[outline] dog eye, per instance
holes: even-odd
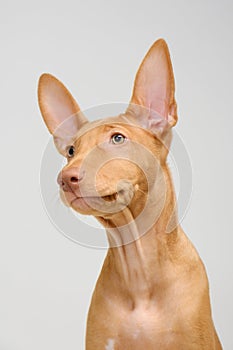
[[[116,134],[111,137],[111,142],[114,144],[120,144],[124,143],[125,139],[125,135],[124,137],[122,134]]]
[[[74,156],[75,149],[74,146],[69,146],[67,149],[67,156],[70,158]]]

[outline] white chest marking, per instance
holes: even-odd
[[[133,337],[133,339],[137,339],[139,336],[140,332],[139,328],[138,330],[135,330],[132,335]]]
[[[114,339],[108,339],[107,345],[105,346],[105,350],[114,350]]]

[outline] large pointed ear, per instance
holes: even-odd
[[[138,121],[144,127],[151,129],[152,132],[159,134],[163,133],[167,129],[175,125],[177,120],[177,109],[174,95],[175,89],[174,76],[169,51],[166,43],[162,38],[154,43],[146,55],[136,75],[132,96],[129,107],[127,111],[137,115]]]
[[[67,89],[60,81],[50,74],[44,74],[39,78],[38,91],[38,98],[40,110],[46,125],[50,133],[53,135],[55,144],[60,153],[64,154],[68,145],[72,145],[76,134],[83,124],[89,121],[84,116],[75,100]]]

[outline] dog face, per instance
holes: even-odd
[[[80,132],[73,144],[67,147],[67,164],[62,170],[58,177],[58,181],[60,185],[62,198],[65,203],[81,213],[107,217],[113,215],[128,205],[133,210],[136,202],[140,202],[140,208],[137,209],[138,214],[142,209],[148,193],[149,187],[153,186],[153,182],[156,178],[156,170],[159,167],[161,155],[162,145],[152,134],[141,128],[128,123],[124,122],[125,116],[120,116],[113,118],[109,118],[102,120],[97,123],[88,123]]]
[[[60,81],[48,74],[42,75],[39,82],[38,97],[42,115],[49,130],[53,135],[55,144],[59,152],[67,158],[67,163],[58,176],[58,182],[62,199],[64,203],[80,213],[108,218],[128,207],[135,215],[139,215],[143,209],[149,193],[159,178],[161,189],[164,185],[161,177],[171,139],[171,128],[176,122],[176,104],[174,98],[174,81],[168,48],[163,40],[159,40],[152,47],[146,56],[136,76],[133,93],[129,106],[125,112],[120,115],[93,122],[88,122],[71,94]]]

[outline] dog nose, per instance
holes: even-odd
[[[84,175],[84,171],[80,171],[80,169],[76,167],[72,167],[74,168],[66,169],[61,171],[58,176],[57,181],[61,188],[65,191],[76,190],[78,187],[81,180],[83,179]]]

